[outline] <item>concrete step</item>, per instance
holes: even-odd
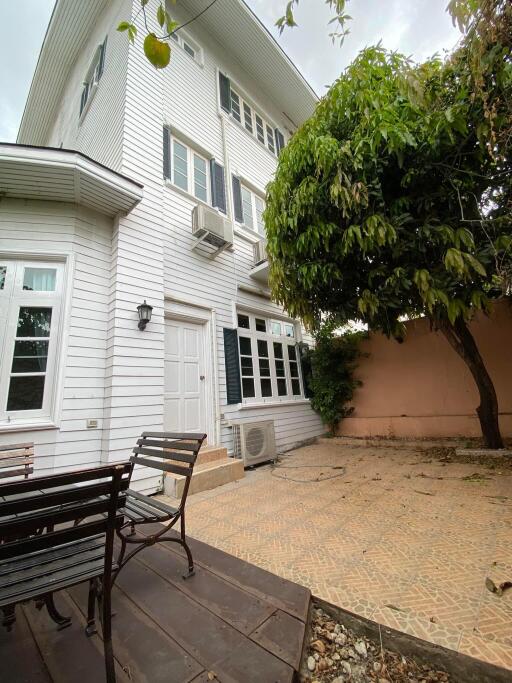
[[[202,492],[243,478],[245,474],[242,460],[230,458],[225,458],[196,465],[192,477],[189,490],[190,494]],[[166,473],[164,480],[164,493],[169,496],[176,498],[181,497],[184,487],[186,478],[183,476]]]
[[[214,446],[203,446],[198,455],[196,462],[196,467],[203,464],[209,463],[220,460],[225,460],[228,456],[227,448]]]

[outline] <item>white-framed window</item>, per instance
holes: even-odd
[[[243,226],[256,232],[263,237],[265,236],[265,227],[263,219],[263,213],[265,209],[265,200],[259,195],[255,193],[246,186],[242,184],[240,189],[242,202]]]
[[[171,137],[171,173],[172,183],[205,203],[209,203],[210,199],[209,164],[208,160],[186,144],[174,137]]]
[[[231,84],[230,96],[231,98],[231,116],[246,129],[246,131],[254,137],[274,155],[277,154],[275,140],[274,129],[270,123],[261,115],[255,111],[253,106],[246,101]]]
[[[63,263],[22,260],[0,259],[0,423],[13,424],[51,418],[59,345],[59,326],[62,302],[64,267]]]
[[[295,326],[294,322],[277,321],[256,314],[239,311],[237,317],[242,396],[244,401],[265,402],[280,400],[300,399],[304,397],[299,357],[295,340]],[[293,335],[287,335],[286,330],[290,327],[294,329]],[[281,326],[278,335],[276,324],[278,322]]]
[[[203,55],[202,50],[198,44],[185,34],[181,32],[171,34],[171,37],[174,42],[181,47],[186,54],[200,65],[204,64],[203,63]]]
[[[104,42],[97,47],[90,65],[85,77],[82,90],[80,102],[79,117],[81,118],[85,113],[89,106],[96,91],[99,82],[103,73],[105,60],[107,38],[105,38]]]

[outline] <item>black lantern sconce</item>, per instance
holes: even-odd
[[[144,300],[143,304],[140,304],[137,308],[139,319],[138,327],[140,331],[145,330],[147,323],[151,321],[152,311],[153,307]]]

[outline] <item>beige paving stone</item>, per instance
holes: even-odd
[[[505,467],[501,473],[476,464],[444,463],[403,443],[391,448],[348,444],[341,439],[326,439],[282,457],[282,468],[267,466],[247,472],[244,480],[188,497],[187,522],[190,535],[274,573],[309,587],[313,594],[353,612],[424,639],[512,669],[512,591],[498,598],[485,589],[486,575],[497,581],[512,577],[512,470]]]

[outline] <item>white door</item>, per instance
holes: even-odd
[[[204,341],[204,326],[198,324],[166,319],[165,326],[165,368],[164,391],[164,427],[165,431],[186,432],[206,432],[206,407]]]

